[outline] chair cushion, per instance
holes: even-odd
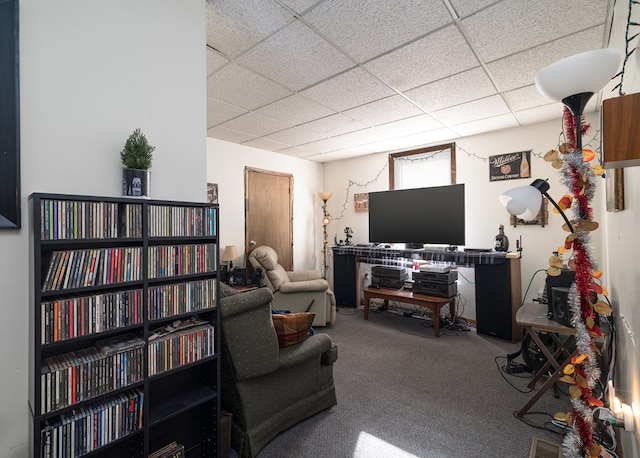
[[[276,291],[280,289],[281,285],[290,281],[288,275],[282,266],[278,265],[272,270],[267,270],[267,276],[271,282],[275,290]]]
[[[266,246],[261,246],[256,248],[251,252],[251,256],[252,256],[268,271],[275,269],[278,264],[278,259],[277,254],[273,248]]]
[[[272,318],[278,339],[279,347],[283,347],[296,344],[302,342],[310,336],[310,330],[315,314],[311,312],[304,312],[300,313],[273,314]]]

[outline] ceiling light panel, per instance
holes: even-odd
[[[300,21],[295,21],[239,58],[238,62],[262,74],[294,91],[300,90],[326,78],[354,66],[353,62],[329,43]]]
[[[479,63],[468,44],[455,26],[449,26],[430,35],[371,61],[363,65],[370,71],[390,86],[398,90],[403,91],[479,66]]]
[[[255,2],[220,0],[206,0],[206,13],[208,26],[206,41],[208,45],[218,50],[230,58],[234,58],[251,48],[290,22],[294,20],[294,16],[274,0],[262,0]]]
[[[304,19],[329,40],[359,62],[365,61],[452,22],[452,18],[442,2],[426,2],[422,0],[370,0],[366,2],[349,0],[327,0],[304,15]]]

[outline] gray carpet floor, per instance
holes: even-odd
[[[284,457],[397,458],[528,457],[534,435],[557,443],[562,441],[559,429],[550,423],[555,412],[569,410],[570,403],[565,391],[548,390],[522,420],[514,415],[532,396],[527,387],[531,374],[510,375],[501,371],[506,355],[520,349],[518,345],[478,335],[473,327],[468,331],[441,331],[441,337],[435,338],[431,322],[391,312],[371,313],[368,321],[363,320],[362,310],[342,308],[334,325],[316,330],[329,334],[339,346],[339,358],[333,367],[338,404],[298,424],[278,436],[259,453],[258,458]]]

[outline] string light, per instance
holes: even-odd
[[[630,26],[640,26],[640,23],[635,22],[631,20],[633,9],[634,6],[640,4],[640,1],[636,0],[630,0],[627,18],[627,23],[625,35],[626,39],[625,44],[625,55],[621,71],[612,78],[620,77],[620,82],[611,90],[614,91],[618,88],[618,95],[620,96],[624,95],[623,90],[623,84],[624,74],[627,62],[630,56],[634,53],[637,48],[634,47],[629,51],[630,42],[634,40],[640,33],[636,33],[630,37]]]

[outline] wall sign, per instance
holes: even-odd
[[[499,155],[489,156],[489,177],[490,181],[497,181],[521,178],[527,178],[531,177],[530,164],[531,149],[527,151],[523,151]]]
[[[20,176],[19,117],[19,104],[18,25],[18,0],[0,0],[0,120],[0,178],[0,229],[15,229],[21,227],[21,220],[20,203],[21,199]]]
[[[354,206],[355,212],[368,212],[368,204],[369,202],[368,193],[355,193],[354,196]]]

